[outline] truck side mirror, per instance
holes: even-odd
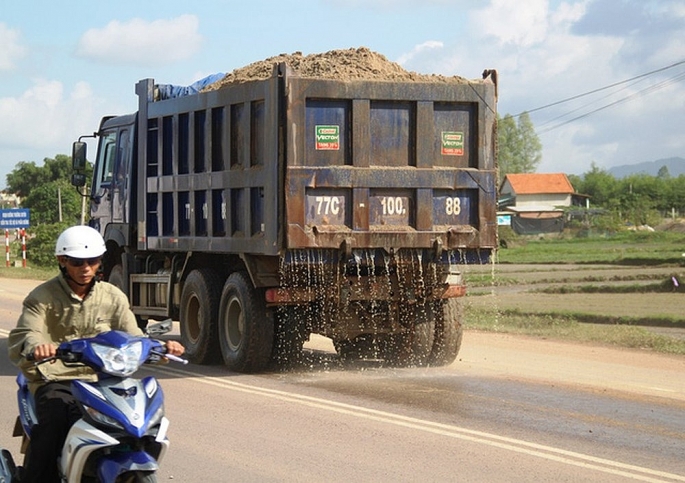
[[[72,166],[73,170],[77,173],[83,173],[86,168],[86,157],[87,147],[86,143],[79,141],[73,143],[72,152]],[[72,181],[73,184],[73,178]]]
[[[86,182],[86,175],[82,173],[77,173],[79,174],[72,174],[71,183],[73,186],[77,187],[81,187],[85,186]]]

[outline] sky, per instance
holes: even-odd
[[[71,143],[81,135],[94,133],[102,116],[134,112],[138,103],[133,87],[139,79],[154,78],[157,83],[187,85],[209,74],[230,71],[279,54],[301,51],[304,55],[365,46],[412,72],[479,78],[484,69],[497,69],[499,76],[498,114],[515,116],[528,111],[543,147],[537,172],[561,172],[581,175],[593,169],[685,156],[685,1],[681,0],[255,0],[216,0],[196,2],[173,0],[120,0],[113,2],[34,0],[0,0],[0,188],[5,187],[6,177],[21,161],[43,165],[43,159],[71,153]],[[95,155],[94,145],[89,145],[89,159]]]

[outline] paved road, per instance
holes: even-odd
[[[467,332],[459,360],[447,368],[388,370],[369,364],[341,368],[326,339],[315,338],[308,346],[308,364],[295,371],[254,375],[229,374],[222,366],[207,367],[170,365],[154,369],[167,394],[167,413],[171,421],[172,448],[159,475],[160,481],[207,482],[391,481],[396,482],[439,481],[443,482],[581,481],[685,481],[685,411],[685,359],[505,336]],[[17,451],[18,440],[9,437],[14,417],[14,369],[0,356],[0,445]],[[6,334],[17,318],[23,287],[15,283],[0,286],[0,354],[6,351]]]

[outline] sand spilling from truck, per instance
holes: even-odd
[[[471,81],[459,76],[446,76],[434,74],[421,74],[406,70],[397,63],[390,61],[384,56],[365,47],[360,47],[307,55],[297,52],[290,54],[282,54],[265,59],[234,70],[226,75],[223,79],[208,86],[205,90],[217,90],[227,85],[270,78],[273,74],[274,65],[284,62],[290,66],[298,76],[309,78],[330,79],[342,81],[373,80],[395,82],[427,82],[466,83]]]

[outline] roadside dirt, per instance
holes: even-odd
[[[619,394],[629,398],[671,400],[685,403],[685,357],[663,355],[639,350],[621,349],[592,345],[582,345],[514,335],[466,331],[460,354],[453,366],[461,374],[477,375],[540,382],[552,385],[563,385],[596,392],[609,392]]]

